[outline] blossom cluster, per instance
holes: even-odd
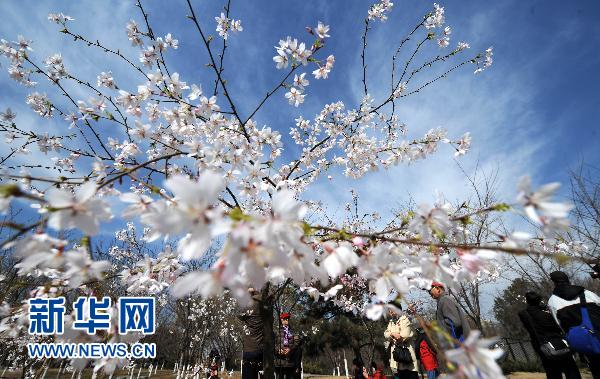
[[[17,226],[19,235],[1,246],[15,249],[18,273],[44,282],[29,295],[53,297],[72,289],[93,295],[92,283],[112,277],[131,294],[157,294],[165,303],[168,295],[199,302],[190,319],[201,325],[208,300],[226,293],[240,305],[251,301],[247,289],[294,283],[316,301],[331,301],[345,310],[377,319],[396,307],[389,301],[416,288],[428,288],[434,279],[450,286],[486,275],[492,278],[498,249],[536,249],[545,255],[557,251],[575,254],[584,247],[557,243],[555,236],[566,228],[569,205],[553,201],[555,183],[533,191],[527,178],[520,185],[519,203],[525,214],[541,227],[542,240],[518,234],[500,235],[501,243],[468,244],[467,212],[444,201],[420,205],[382,230],[361,230],[366,224],[355,220],[341,226],[310,224],[307,214],[311,202],[303,199],[307,189],[329,170],[338,166],[348,178],[358,179],[373,171],[425,159],[444,145],[451,146],[457,156],[467,153],[472,136],[453,137],[443,128],[435,126],[421,136],[408,138],[407,127],[396,114],[392,102],[410,94],[410,78],[402,78],[381,104],[367,91],[355,107],[336,101],[324,105],[313,118],[298,117],[289,134],[300,154],[296,157],[283,156],[285,137],[268,125],[258,125],[254,116],[260,107],[247,118],[240,115],[215,64],[211,62],[226,99],[204,93],[200,85],[167,68],[163,53],[180,46],[170,33],[158,38],[132,20],[126,26],[128,40],[140,49],[139,67],[119,52],[107,49],[142,75],[140,82],[117,76],[105,68],[95,79],[96,86],[67,73],[60,53],[50,56],[38,67],[28,56],[32,42],[21,36],[17,42],[0,41],[0,53],[10,61],[9,75],[23,85],[34,86],[33,75],[46,76],[52,89],[68,94],[58,81],[70,80],[93,92],[91,97],[74,96],[70,104],[53,103],[47,95],[36,91],[26,96],[26,103],[42,118],[52,118],[59,114],[80,139],[68,144],[74,137],[24,131],[17,126],[19,120],[9,108],[0,115],[9,142],[24,137],[45,154],[52,154],[48,170],[59,170],[59,176],[38,178],[6,169],[21,182],[8,182],[0,187],[0,212],[28,201],[41,220],[32,226]],[[290,37],[280,40],[273,60],[279,70],[290,66],[294,81],[275,88],[287,88],[286,99],[295,106],[305,102],[306,73],[294,73],[296,68],[315,62],[314,78],[326,80],[336,60],[332,54],[320,62],[315,56],[329,36],[329,26],[321,22],[309,32],[318,39],[311,46]],[[487,343],[476,335],[448,357],[470,376],[473,372],[469,362],[488,356],[480,366],[496,368]],[[105,261],[94,256],[91,240],[100,234],[101,226],[112,220],[128,219],[129,225],[115,234],[117,242],[104,252]],[[3,304],[0,330],[15,336],[23,336],[25,305]],[[428,32],[445,24],[444,8],[436,4],[421,26]],[[231,32],[242,31],[241,23],[222,14],[217,20],[217,31],[226,40]],[[370,7],[366,20],[386,20],[394,4],[383,0]],[[139,245],[135,225],[143,226],[142,243],[164,244],[160,254],[147,254]],[[94,366],[110,373],[127,362],[100,360]],[[63,26],[63,33],[72,33],[65,27],[72,17],[52,13],[48,19]],[[491,48],[474,60],[483,70],[492,64]],[[65,335],[64,340],[99,340],[101,336]],[[450,27],[444,27],[438,45],[449,46]],[[188,262],[208,262],[204,269],[185,269]],[[122,338],[113,330],[105,338],[114,342]],[[71,232],[78,242],[67,241],[65,232]],[[215,262],[205,259],[212,250],[216,251]],[[470,45],[460,42],[456,51],[466,50]],[[102,132],[98,131],[108,125],[120,128]],[[83,368],[87,362],[73,362],[72,366]],[[36,185],[36,180],[52,185],[44,188]],[[99,41],[86,45],[103,49]],[[64,171],[82,175],[63,176]],[[485,212],[505,210],[503,206]]]
[[[387,15],[391,10],[394,4],[388,0],[381,0],[381,1],[372,5],[369,10],[367,18],[370,20],[377,19],[381,21],[387,21]]]
[[[217,22],[217,26],[216,30],[221,37],[226,41],[229,35],[229,32],[237,33],[243,31],[243,28],[241,24],[241,20],[234,20],[227,17],[222,12],[219,17],[215,17],[215,21]]]

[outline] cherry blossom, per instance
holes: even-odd
[[[289,92],[286,93],[285,96],[288,100],[288,102],[296,107],[304,102],[304,97],[307,95],[302,94],[301,90],[298,89],[294,87],[292,87]]]
[[[197,271],[183,275],[171,288],[172,294],[177,297],[182,297],[191,293],[196,293],[205,298],[210,298],[223,292],[223,288],[214,273],[210,272],[200,272]]]
[[[448,203],[440,207],[431,207],[427,204],[421,204],[418,208],[414,217],[409,224],[409,229],[420,236],[421,239],[426,240],[430,240],[436,235],[445,235],[450,231],[452,224],[450,221],[448,213]]]
[[[495,339],[480,338],[481,333],[477,330],[472,330],[465,342],[455,349],[446,351],[445,355],[448,360],[458,365],[458,368],[456,373],[457,377],[490,379],[495,378],[504,378],[502,371],[496,362],[504,353],[500,348],[489,349],[489,346],[495,343]]]
[[[445,22],[444,7],[439,6],[437,3],[434,3],[434,12],[427,17],[424,24],[427,29],[432,29],[437,27],[441,27]]]
[[[222,177],[214,173],[207,171],[200,176],[197,182],[182,175],[173,176],[166,181],[165,187],[174,194],[173,204],[168,206],[165,202],[157,204],[141,216],[142,222],[155,229],[155,238],[162,234],[166,235],[188,233],[178,242],[178,251],[184,259],[200,258],[210,245],[211,238],[222,232],[224,226],[222,218],[222,212],[215,205],[219,194],[224,188],[224,183]]]
[[[306,79],[305,78],[306,73],[302,73],[301,75],[294,75],[294,86],[302,90],[304,90],[305,87],[309,85],[309,81]]]
[[[7,122],[11,122],[16,118],[16,114],[12,111],[10,107],[8,107],[5,112],[0,112],[0,120]]]
[[[374,19],[378,19],[383,22],[387,20],[387,15],[386,13],[390,12],[394,4],[388,0],[381,0],[381,1],[371,6],[368,12],[368,19],[370,20]]]
[[[83,284],[90,281],[99,280],[103,278],[104,273],[110,269],[111,265],[108,261],[96,261],[92,260],[86,248],[79,248],[65,253],[65,258],[67,265],[64,275],[68,280],[70,288],[78,288]]]
[[[46,95],[47,94],[42,94],[35,92],[29,95],[28,95],[26,99],[26,103],[31,107],[34,112],[38,113],[41,117],[50,118],[53,116],[54,107],[50,102]]]
[[[475,71],[474,73],[477,74],[492,66],[493,60],[493,49],[494,48],[490,47],[485,51],[483,63],[480,59],[476,60],[476,63],[478,67]],[[478,58],[481,58],[480,55]]]
[[[314,301],[318,301],[322,298],[325,302],[336,296],[339,291],[343,288],[343,285],[339,284],[332,287],[324,293],[321,292],[317,289],[313,287],[308,287],[300,286],[300,290],[307,293]]]
[[[46,194],[46,199],[48,202],[48,207],[41,210],[50,213],[48,222],[49,226],[55,229],[60,230],[76,228],[89,235],[95,235],[99,232],[100,221],[111,219],[111,215],[110,208],[105,201],[94,197],[97,187],[95,183],[90,181],[82,185],[73,192],[62,189],[51,189]]]
[[[391,250],[390,246],[384,245],[374,247],[358,266],[359,274],[363,277],[370,280],[369,285],[377,300],[385,302],[393,291],[404,294],[408,293],[409,287],[409,275],[404,271],[405,267],[399,260],[397,254]]]
[[[443,31],[442,36],[438,39],[437,44],[438,42],[439,47],[444,48],[448,46],[450,41],[450,38],[451,30],[450,26],[446,26]]]
[[[459,42],[456,49],[458,50],[456,51],[460,51],[471,48],[470,47],[470,45],[468,43],[464,42]]]
[[[307,65],[308,63],[308,59],[312,54],[312,50],[306,48],[305,42],[300,42],[296,39],[292,39],[289,35],[285,40],[279,40],[279,46],[275,47],[277,54],[273,59],[277,64],[277,69],[282,69],[287,67],[289,63]]]
[[[178,47],[178,40],[173,38],[170,32],[165,36],[164,40],[165,44],[170,47],[174,49],[177,49]]]
[[[48,20],[49,20],[58,24],[63,24],[63,25],[68,21],[72,21],[75,19],[71,17],[62,13],[58,13],[54,14],[55,13],[50,13],[48,16]]]
[[[217,26],[216,30],[223,39],[227,40],[230,31],[234,33],[242,31],[243,27],[241,25],[241,20],[233,20],[225,16],[222,12],[219,17],[215,17],[215,21],[217,22]]]
[[[457,150],[454,155],[457,156],[465,155],[468,150],[469,150],[471,142],[471,137],[469,132],[468,132],[463,135],[463,136],[458,142]]]
[[[326,33],[328,33],[330,28],[329,25],[325,25],[321,22],[319,21],[318,25],[315,29],[315,31],[318,37],[322,39],[324,39],[330,37],[330,35]]]
[[[469,232],[464,225],[472,214],[493,213],[500,208],[477,209],[453,207],[441,200],[432,206],[424,204],[390,222],[389,228],[379,229],[380,216],[369,211],[372,220],[332,220],[319,203],[307,198],[321,177],[333,178],[337,171],[352,179],[362,179],[367,173],[425,159],[436,153],[459,156],[468,153],[472,135],[457,136],[441,127],[413,136],[396,109],[398,102],[421,91],[409,77],[397,78],[381,93],[366,86],[360,98],[323,104],[314,115],[297,117],[288,132],[264,118],[260,108],[279,91],[296,108],[304,102],[311,72],[316,79],[327,79],[336,63],[328,42],[330,27],[322,22],[309,31],[315,40],[308,43],[289,36],[279,41],[273,61],[278,69],[287,69],[279,86],[257,101],[257,109],[242,113],[228,82],[226,43],[207,42],[207,69],[198,78],[173,70],[165,53],[180,46],[171,33],[155,37],[146,13],[142,22],[129,21],[124,29],[140,60],[69,30],[65,23],[73,18],[58,13],[50,16],[75,43],[119,59],[136,74],[128,77],[119,70],[118,83],[107,68],[95,70],[91,79],[71,77],[64,66],[70,54],[52,54],[36,67],[30,41],[21,36],[17,42],[0,41],[0,54],[8,61],[7,73],[19,84],[30,86],[40,77],[49,77],[50,96],[33,91],[25,100],[36,114],[66,124],[59,132],[23,129],[9,108],[0,115],[6,141],[14,143],[25,138],[32,143],[14,150],[14,155],[39,152],[49,155],[46,175],[24,173],[6,168],[7,180],[20,180],[20,187],[1,187],[0,210],[25,204],[40,211],[40,221],[33,226],[19,225],[19,238],[6,244],[15,247],[19,274],[39,279],[40,284],[31,295],[57,296],[68,290],[93,296],[93,283],[112,277],[118,288],[132,294],[152,294],[165,304],[170,295],[194,303],[193,318],[198,318],[212,298],[231,297],[231,304],[248,304],[248,287],[256,288],[294,286],[318,301],[330,301],[340,309],[375,320],[386,316],[389,310],[399,311],[391,300],[439,280],[452,287],[460,281],[475,280],[483,275],[493,276],[494,246],[548,253],[581,254],[582,246],[537,240],[515,233],[474,249],[465,242]],[[530,217],[535,216],[546,238],[562,232],[569,208],[549,201],[556,188],[550,186],[533,193],[525,183],[518,200]],[[416,20],[415,33],[443,47],[449,46],[451,30],[445,23],[444,8],[435,3],[432,13]],[[496,370],[494,359],[484,360],[486,340],[470,340],[447,357],[458,364],[458,373],[469,373],[472,356],[484,369]],[[118,222],[129,222],[115,233],[110,246],[96,248],[87,235],[98,234],[100,223],[111,218],[111,207]],[[18,336],[23,333],[21,303],[3,307],[0,328]],[[365,10],[367,29],[391,16],[393,2],[382,0]],[[224,40],[243,29],[240,20],[233,20],[224,12],[215,18],[217,31]],[[491,67],[492,49],[463,59],[482,70]],[[110,373],[125,361],[97,360],[94,369]],[[59,230],[78,229],[68,241],[48,236],[48,228]],[[470,47],[462,42],[437,64],[443,65]],[[407,72],[426,70],[431,64],[414,61]],[[64,93],[57,84],[67,81],[84,94],[65,86]],[[90,362],[79,360],[71,363],[81,369]],[[95,252],[109,256],[111,263],[99,259]],[[63,337],[79,341],[86,336],[74,335]],[[150,252],[147,243],[163,244]],[[111,331],[105,339],[121,338]],[[461,61],[449,63],[449,67],[461,67]],[[214,261],[205,253],[214,249]],[[138,221],[145,229],[137,232]]]
[[[573,206],[567,203],[559,203],[551,201],[553,196],[560,186],[560,183],[552,183],[544,185],[534,192],[531,189],[531,180],[529,176],[525,176],[520,179],[519,186],[519,192],[517,201],[524,206],[525,213],[531,220],[541,225],[545,218],[554,219],[565,219],[568,215],[568,213]]]
[[[337,277],[343,273],[350,267],[355,266],[358,262],[358,256],[354,253],[350,244],[346,243],[337,244],[332,242],[326,242],[322,245],[325,256],[321,261],[329,276],[334,278]]]
[[[376,304],[369,304],[366,308],[364,313],[367,318],[373,320],[378,320],[388,315],[390,311],[394,312],[396,314],[402,314],[401,309],[390,303],[380,303]]]

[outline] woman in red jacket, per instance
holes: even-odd
[[[417,357],[427,374],[427,379],[436,379],[439,375],[438,365],[436,353],[426,334],[419,328],[417,331],[417,336],[415,345],[415,349],[417,352]]]

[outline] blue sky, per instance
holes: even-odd
[[[472,175],[477,164],[485,171],[499,169],[499,193],[512,200],[516,179],[524,173],[532,174],[535,183],[558,181],[566,183],[569,171],[581,162],[597,165],[600,155],[597,148],[600,96],[595,88],[599,78],[600,55],[596,52],[600,42],[599,3],[592,1],[514,1],[486,2],[466,0],[445,3],[447,24],[453,28],[451,47],[459,41],[469,41],[472,53],[494,46],[494,67],[476,77],[471,66],[399,104],[401,119],[408,124],[408,137],[417,138],[432,127],[442,126],[449,130],[449,135],[457,138],[468,130],[473,136],[473,147],[470,153],[457,161]],[[281,90],[255,118],[258,122],[279,129],[286,137],[295,117],[312,118],[325,103],[341,100],[354,107],[362,95],[360,52],[363,20],[370,3],[365,1],[250,2],[232,1],[231,17],[242,20],[244,31],[231,37],[225,60],[225,77],[237,106],[246,116],[264,93],[280,80],[285,71],[275,69],[272,60],[278,40],[288,35],[307,42],[312,41],[303,28],[321,21],[332,27],[323,57],[330,53],[336,55],[336,65],[327,81],[311,80],[305,104],[296,109],[288,105]],[[138,55],[137,49],[130,47],[123,28],[128,19],[142,20],[134,2],[76,2],[58,1],[50,3],[2,2],[0,8],[7,16],[0,28],[0,37],[13,40],[20,34],[34,40],[34,57],[41,59],[59,50],[63,55],[67,69],[93,82],[100,71],[112,70],[118,83],[132,90],[143,81],[119,62],[98,51],[84,48],[58,32],[59,27],[45,20],[49,12],[63,12],[76,18],[69,28],[90,38],[122,50],[135,61]],[[410,195],[418,201],[433,201],[435,189],[441,191],[451,200],[465,197],[469,189],[449,147],[442,147],[431,159],[408,166],[399,166],[391,170],[370,174],[358,182],[346,179],[338,172],[333,172],[333,180],[319,182],[308,195],[321,198],[334,209],[340,204],[340,190],[349,199],[348,187],[357,188],[365,208],[385,209],[391,203],[402,203]],[[185,1],[159,2],[145,1],[156,35],[171,33],[180,41],[180,48],[167,54],[170,70],[180,72],[186,82],[202,84],[204,89],[212,88],[212,72],[204,66],[207,58],[196,31],[186,16],[188,12]],[[380,87],[388,85],[391,55],[401,37],[433,6],[431,2],[412,0],[396,1],[387,23],[373,22],[367,53],[368,79],[375,98],[383,96]],[[23,98],[27,92],[3,74],[0,78],[0,105],[18,111],[20,122],[35,123],[36,129],[59,125],[64,129],[64,122],[40,120],[26,109]],[[223,3],[193,1],[205,30],[216,36],[214,17],[220,13]],[[285,157],[294,157],[298,152],[292,144]],[[423,58],[439,52],[432,48]]]
[[[494,66],[476,77],[472,65],[399,104],[399,116],[408,126],[408,137],[417,138],[431,128],[442,126],[456,139],[469,130],[473,139],[471,152],[457,160],[471,176],[477,165],[486,172],[499,171],[499,196],[511,202],[514,198],[517,179],[524,174],[530,174],[535,184],[557,181],[567,184],[569,171],[583,162],[596,166],[600,163],[599,107],[600,59],[600,3],[596,1],[490,1],[462,0],[439,3],[446,8],[446,21],[453,29],[451,47],[464,40],[471,44],[471,53],[494,46]],[[335,66],[327,81],[311,80],[305,104],[297,108],[288,105],[281,90],[255,118],[259,125],[267,125],[282,132],[289,147],[284,156],[289,159],[299,154],[287,136],[296,116],[312,118],[325,103],[343,100],[349,108],[356,106],[362,95],[360,52],[363,21],[371,1],[240,1],[232,0],[231,17],[242,20],[244,31],[231,37],[225,59],[225,78],[241,115],[247,115],[264,95],[284,74],[272,61],[278,39],[289,36],[308,42],[312,40],[303,29],[320,21],[331,26],[331,36],[321,57],[332,54],[336,57]],[[112,70],[119,85],[131,91],[144,80],[117,60],[96,50],[85,48],[58,32],[59,27],[45,20],[49,12],[63,12],[76,18],[69,29],[122,51],[136,62],[139,52],[128,43],[124,28],[128,19],[142,20],[133,1],[85,2],[24,0],[0,2],[3,22],[0,26],[0,38],[16,40],[18,33],[34,41],[32,56],[39,62],[48,55],[61,51],[68,71],[92,82],[101,71]],[[333,180],[324,179],[311,187],[305,197],[322,199],[333,214],[341,215],[344,202],[350,200],[349,188],[355,188],[360,194],[362,208],[387,214],[392,206],[404,203],[410,196],[419,202],[434,202],[436,190],[442,191],[451,202],[469,196],[468,184],[449,147],[443,146],[432,158],[414,164],[369,174],[359,181],[348,180],[338,171],[332,172]],[[178,71],[186,82],[201,84],[206,92],[213,84],[212,71],[204,66],[207,56],[192,22],[186,18],[188,11],[185,1],[144,1],[156,35],[171,33],[179,40],[179,49],[166,54],[171,72]],[[368,79],[376,99],[382,99],[381,86],[388,86],[391,56],[398,42],[434,4],[426,0],[396,1],[387,23],[374,22],[367,51]],[[28,110],[23,98],[29,92],[15,83],[4,73],[0,78],[0,109],[10,107],[18,113],[17,123],[31,125],[36,130],[58,130],[67,134],[66,124],[61,120],[43,120]],[[224,1],[192,1],[205,31],[216,37],[214,17],[220,14]],[[103,135],[121,135],[117,129],[106,124],[101,131]],[[43,154],[35,153],[27,159],[48,160]],[[55,93],[40,79],[42,90]],[[436,48],[424,52],[430,57],[438,53]],[[88,93],[74,92],[86,100]],[[57,95],[52,100],[65,104]],[[2,71],[8,63],[2,60]],[[308,74],[315,68],[305,68]],[[566,185],[561,194],[567,195]],[[7,151],[4,143],[0,151]]]

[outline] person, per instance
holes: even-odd
[[[424,370],[427,375],[427,379],[436,379],[440,375],[439,371],[439,367],[437,359],[437,355],[433,345],[427,335],[422,328],[417,328],[417,336],[415,340],[415,348],[417,359],[421,364]]]
[[[380,367],[379,369],[375,361],[372,361],[371,364],[371,372],[368,377],[370,379],[386,379],[385,374],[384,376],[383,371]]]
[[[291,314],[286,312],[280,314],[280,324],[281,326],[279,336],[277,343],[277,350],[275,366],[279,377],[283,379],[291,379],[300,378],[301,374],[301,361],[302,357],[301,346],[301,339],[297,336],[294,335],[289,325]]]
[[[209,356],[208,356],[210,364],[216,364],[218,368],[219,367],[221,363],[221,357],[219,352],[218,349],[214,348],[209,352]]]
[[[242,344],[243,344],[242,365],[242,379],[258,379],[259,373],[262,370],[263,360],[264,338],[262,320],[263,322],[262,305],[262,299],[260,293],[252,288],[248,288],[252,299],[252,306],[238,317],[247,329],[247,333],[243,333]]]
[[[580,286],[571,285],[569,278],[563,271],[554,271],[549,275],[555,286],[552,295],[548,301],[548,306],[555,320],[567,334],[571,328],[582,324],[582,312],[581,297],[585,300],[586,306],[593,329],[597,339],[600,332],[600,297]],[[591,372],[594,379],[600,379],[600,354],[585,354]]]
[[[549,357],[545,355],[541,348],[543,344],[550,342],[556,348],[567,347],[564,338],[564,333],[554,319],[547,307],[542,304],[542,299],[541,295],[533,291],[525,293],[525,298],[528,306],[517,314],[530,336],[532,345],[535,351],[539,356],[545,371],[547,379],[562,379],[562,374],[565,374],[566,379],[580,379],[581,375],[572,354],[568,353],[563,356],[557,357]]]
[[[209,368],[206,372],[206,377],[209,378],[215,379],[218,375],[218,371],[220,366],[221,360],[220,354],[216,348],[214,348],[209,352],[208,361],[209,362],[208,367]],[[214,377],[213,374],[213,370],[214,372]]]
[[[208,375],[208,379],[219,379],[218,372],[219,366],[216,364],[211,364],[210,366],[210,370]]]
[[[437,324],[444,329],[455,339],[463,343],[470,331],[470,325],[464,313],[453,299],[446,293],[444,284],[439,282],[433,282],[429,294],[437,301],[436,318]]]
[[[390,367],[395,373],[394,377],[400,379],[418,379],[418,366],[414,348],[414,333],[408,316],[404,313],[400,315],[392,310],[390,312],[391,318],[383,335],[387,341],[390,354]]]
[[[368,372],[361,359],[357,357],[356,357],[352,360],[353,370],[353,375],[352,379],[369,379]]]

